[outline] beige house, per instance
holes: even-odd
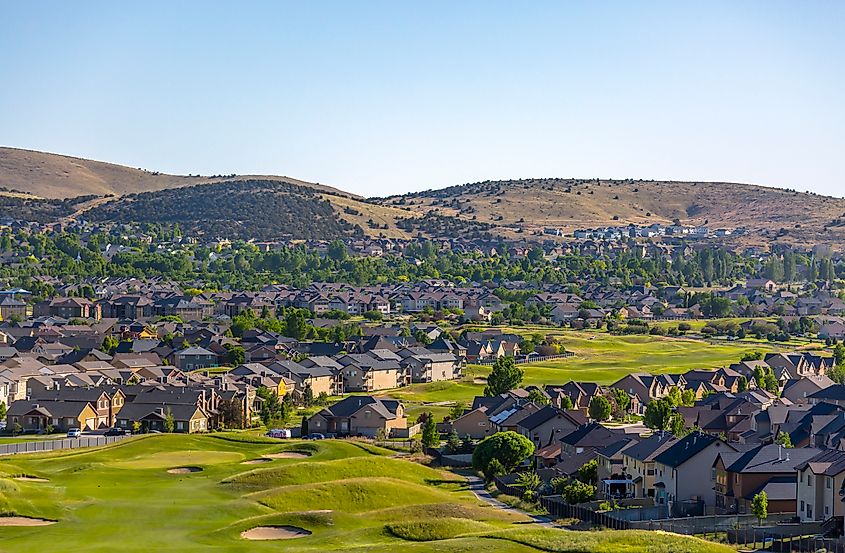
[[[823,521],[830,518],[845,515],[845,504],[842,500],[840,492],[845,486],[845,452],[837,450],[826,450],[804,463],[798,466],[797,491],[798,515],[801,521]]]
[[[404,371],[396,361],[380,361],[367,354],[348,354],[337,360],[343,367],[341,372],[344,392],[369,392],[399,387],[405,384]]]
[[[381,430],[388,437],[396,433],[400,429],[404,430],[408,428],[403,404],[399,401],[383,398],[375,398],[371,396],[350,396],[319,412],[307,420],[307,432],[312,433],[319,433],[338,436],[354,436],[361,435],[375,438]]]

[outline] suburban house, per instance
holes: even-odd
[[[460,376],[461,364],[460,359],[451,353],[436,353],[424,347],[415,347],[400,349],[398,353],[401,359],[400,365],[410,372],[412,382],[431,382],[451,380]]]
[[[581,411],[575,410],[562,410],[547,404],[537,411],[522,419],[517,425],[517,432],[526,437],[531,439],[537,449],[560,439],[588,421]]]
[[[206,432],[209,428],[209,417],[202,408],[194,404],[178,403],[168,404],[165,408],[159,404],[138,402],[132,402],[125,405],[118,414],[116,426],[126,429],[133,429],[135,423],[140,424],[141,432],[154,431],[162,432],[166,431],[166,422],[169,415],[173,417],[175,432],[185,433]]]
[[[193,346],[177,351],[173,353],[173,364],[181,370],[189,371],[213,367],[219,364],[217,355],[213,352],[201,347]]]
[[[407,421],[403,404],[399,401],[369,396],[351,396],[323,409],[307,420],[307,432],[312,432],[338,436],[361,436],[376,437],[381,430],[388,437],[398,434],[403,429],[407,435]]]
[[[404,372],[397,361],[381,361],[368,354],[348,354],[336,360],[343,366],[342,372],[343,387],[346,392],[369,392],[399,387],[406,384]]]
[[[89,402],[41,401],[24,400],[14,401],[8,408],[6,419],[8,427],[13,429],[19,426],[24,431],[37,431],[46,430],[49,425],[60,431],[66,431],[70,428],[79,428],[85,430],[96,430],[97,426],[97,412]]]
[[[622,453],[622,464],[633,489],[633,496],[640,498],[649,497],[654,498],[656,494],[655,487],[657,472],[655,465],[655,458],[678,441],[673,434],[666,432],[656,432],[649,437],[626,449]]]
[[[845,451],[835,450],[825,450],[797,467],[798,474],[797,485],[798,516],[802,522],[807,521],[823,521],[833,517],[840,517],[845,515],[845,504],[842,500],[842,494],[845,489]]]
[[[787,449],[777,444],[759,445],[750,451],[739,452],[722,451],[718,454],[713,466],[715,470],[715,504],[717,512],[747,514],[751,513],[751,504],[754,496],[761,492],[766,492],[768,500],[768,513],[797,513],[797,467],[817,455],[821,450],[814,448]]]
[[[686,502],[692,502],[711,507],[715,507],[715,471],[713,467],[717,454],[726,451],[737,451],[733,446],[711,435],[698,432],[692,432],[669,447],[654,459],[656,472],[655,492],[655,503],[669,505],[673,512],[684,509]]]

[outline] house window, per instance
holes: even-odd
[[[829,506],[826,505],[825,508],[825,516],[829,516]]]
[[[740,477],[738,473],[736,474],[735,475],[735,483],[738,484],[739,484],[740,480]]]
[[[800,511],[802,511],[802,513],[805,509],[805,503],[802,499],[800,502]]]
[[[831,489],[832,485],[832,479],[829,477],[827,477],[826,480],[826,487],[827,489]]]

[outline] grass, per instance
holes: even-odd
[[[610,384],[633,372],[665,373],[670,372],[684,372],[691,369],[713,369],[739,361],[743,354],[757,351],[766,352],[780,349],[776,344],[749,342],[713,342],[687,337],[669,337],[646,335],[615,335],[600,331],[577,331],[536,327],[503,328],[502,330],[526,335],[538,332],[544,335],[553,335],[564,344],[567,350],[577,354],[573,357],[521,365],[524,370],[523,385],[563,384],[570,380],[584,381]],[[413,417],[424,411],[431,411],[438,419],[448,414],[452,404],[456,402],[470,404],[474,396],[483,394],[484,385],[483,380],[492,369],[488,366],[469,365],[461,380],[418,384],[379,394],[402,400],[406,404],[408,416]]]
[[[83,551],[95,553],[115,551],[244,552],[283,551],[302,552],[342,551],[383,552],[400,550],[412,552],[459,551],[520,552],[543,551],[592,551],[596,544],[608,551],[625,540],[623,532],[615,542],[607,540],[616,533],[576,533],[525,526],[526,516],[503,511],[477,501],[460,476],[397,458],[390,451],[349,441],[279,442],[244,433],[197,436],[159,435],[129,440],[101,448],[0,458],[0,513],[56,519],[58,524],[36,528],[0,527],[0,551]],[[240,533],[261,525],[293,525],[313,532],[307,537],[283,542],[243,540]],[[263,465],[243,465],[243,461],[282,451],[307,452],[311,457],[277,459]],[[674,544],[674,548],[653,551],[698,551],[696,539],[665,536],[665,543]],[[168,474],[166,468],[188,464],[204,468],[193,474]],[[14,480],[14,476],[23,474],[45,478],[46,482]],[[646,545],[626,551],[652,551]]]

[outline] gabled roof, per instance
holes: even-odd
[[[693,432],[677,442],[663,452],[655,458],[655,462],[674,468],[680,466],[688,461],[714,443],[722,444],[728,450],[733,450],[734,448],[715,437],[710,435],[697,432]]]
[[[649,462],[653,460],[660,454],[678,441],[674,435],[668,432],[655,432],[654,434],[625,450],[625,455],[642,462]]]

